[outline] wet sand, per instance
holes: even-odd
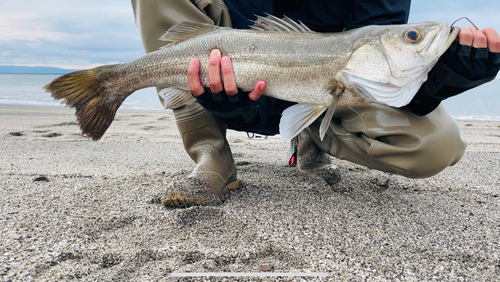
[[[236,162],[241,183],[239,189],[228,192],[220,206],[167,209],[159,204],[158,198],[173,176],[189,173],[193,165],[183,148],[171,112],[120,111],[102,141],[92,142],[81,136],[72,109],[0,106],[0,277],[5,281],[54,281],[80,279],[84,281],[222,281],[221,277],[182,278],[172,277],[171,273],[196,272],[246,272],[259,273],[267,269],[279,273],[309,272],[328,273],[328,277],[256,277],[224,278],[228,281],[418,281],[426,280],[457,281],[499,281],[500,275],[500,122],[460,121],[462,133],[469,142],[466,154],[458,164],[431,178],[415,180],[372,170],[344,161],[334,160],[342,174],[342,181],[330,187],[323,179],[308,176],[287,165],[289,147],[278,136],[249,139],[245,133],[230,131],[228,137]]]

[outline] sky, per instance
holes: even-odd
[[[139,32],[135,23],[130,1],[121,0],[0,0],[0,65],[37,66],[47,66],[71,69],[83,69],[105,64],[127,62],[144,54]],[[467,16],[481,29],[490,26],[500,30],[500,5],[497,0],[416,0],[412,3],[410,22],[417,22],[429,20],[446,22],[450,23],[460,17]],[[462,21],[457,25],[469,25],[467,21]]]

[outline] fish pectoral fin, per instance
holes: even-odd
[[[159,92],[159,96],[164,99],[164,105],[165,109],[174,109],[184,105],[193,103],[193,102],[197,100],[192,96],[190,92],[186,90],[173,88],[166,88],[164,89],[163,89]]]
[[[290,107],[283,111],[279,126],[280,130],[280,135],[284,141],[289,141],[316,120],[327,109],[325,106],[308,104],[298,104]]]
[[[341,95],[343,92],[343,88],[338,94],[334,95],[334,98],[323,119],[320,126],[319,132],[320,140],[323,141],[324,136],[325,136],[331,121]]]

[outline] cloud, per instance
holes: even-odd
[[[68,1],[56,0],[34,1],[18,0],[14,1],[4,0],[0,4],[0,64],[26,65],[35,66],[67,66],[66,68],[81,68],[113,62],[125,62],[144,55],[139,31],[135,24],[131,5],[129,1],[110,0],[104,1],[91,0],[83,1]]]
[[[1,40],[26,40],[35,41],[41,38],[46,38],[55,40],[63,39],[71,35],[61,32],[51,31],[43,20],[43,19],[32,17],[31,18],[18,16],[16,17],[9,16],[11,17],[0,17],[0,28]]]
[[[38,1],[26,0],[0,0],[0,64],[28,65],[33,66],[68,66],[67,68],[82,68],[114,62],[126,62],[144,55],[140,34],[134,20],[133,13],[130,1],[116,0],[87,0],[83,1],[51,0]],[[481,28],[492,26],[500,30],[500,6],[496,5],[497,0],[477,0],[473,2],[462,0],[421,0],[412,2],[410,21],[415,22],[427,20],[441,21],[450,23],[459,17],[467,16]],[[468,25],[467,22],[460,22],[459,25]]]

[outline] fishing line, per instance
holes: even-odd
[[[458,19],[452,23],[450,27],[453,27],[454,25],[454,24],[463,19],[465,19],[471,23],[473,27],[474,26],[477,30],[479,30],[477,26],[467,17],[462,17]]]

